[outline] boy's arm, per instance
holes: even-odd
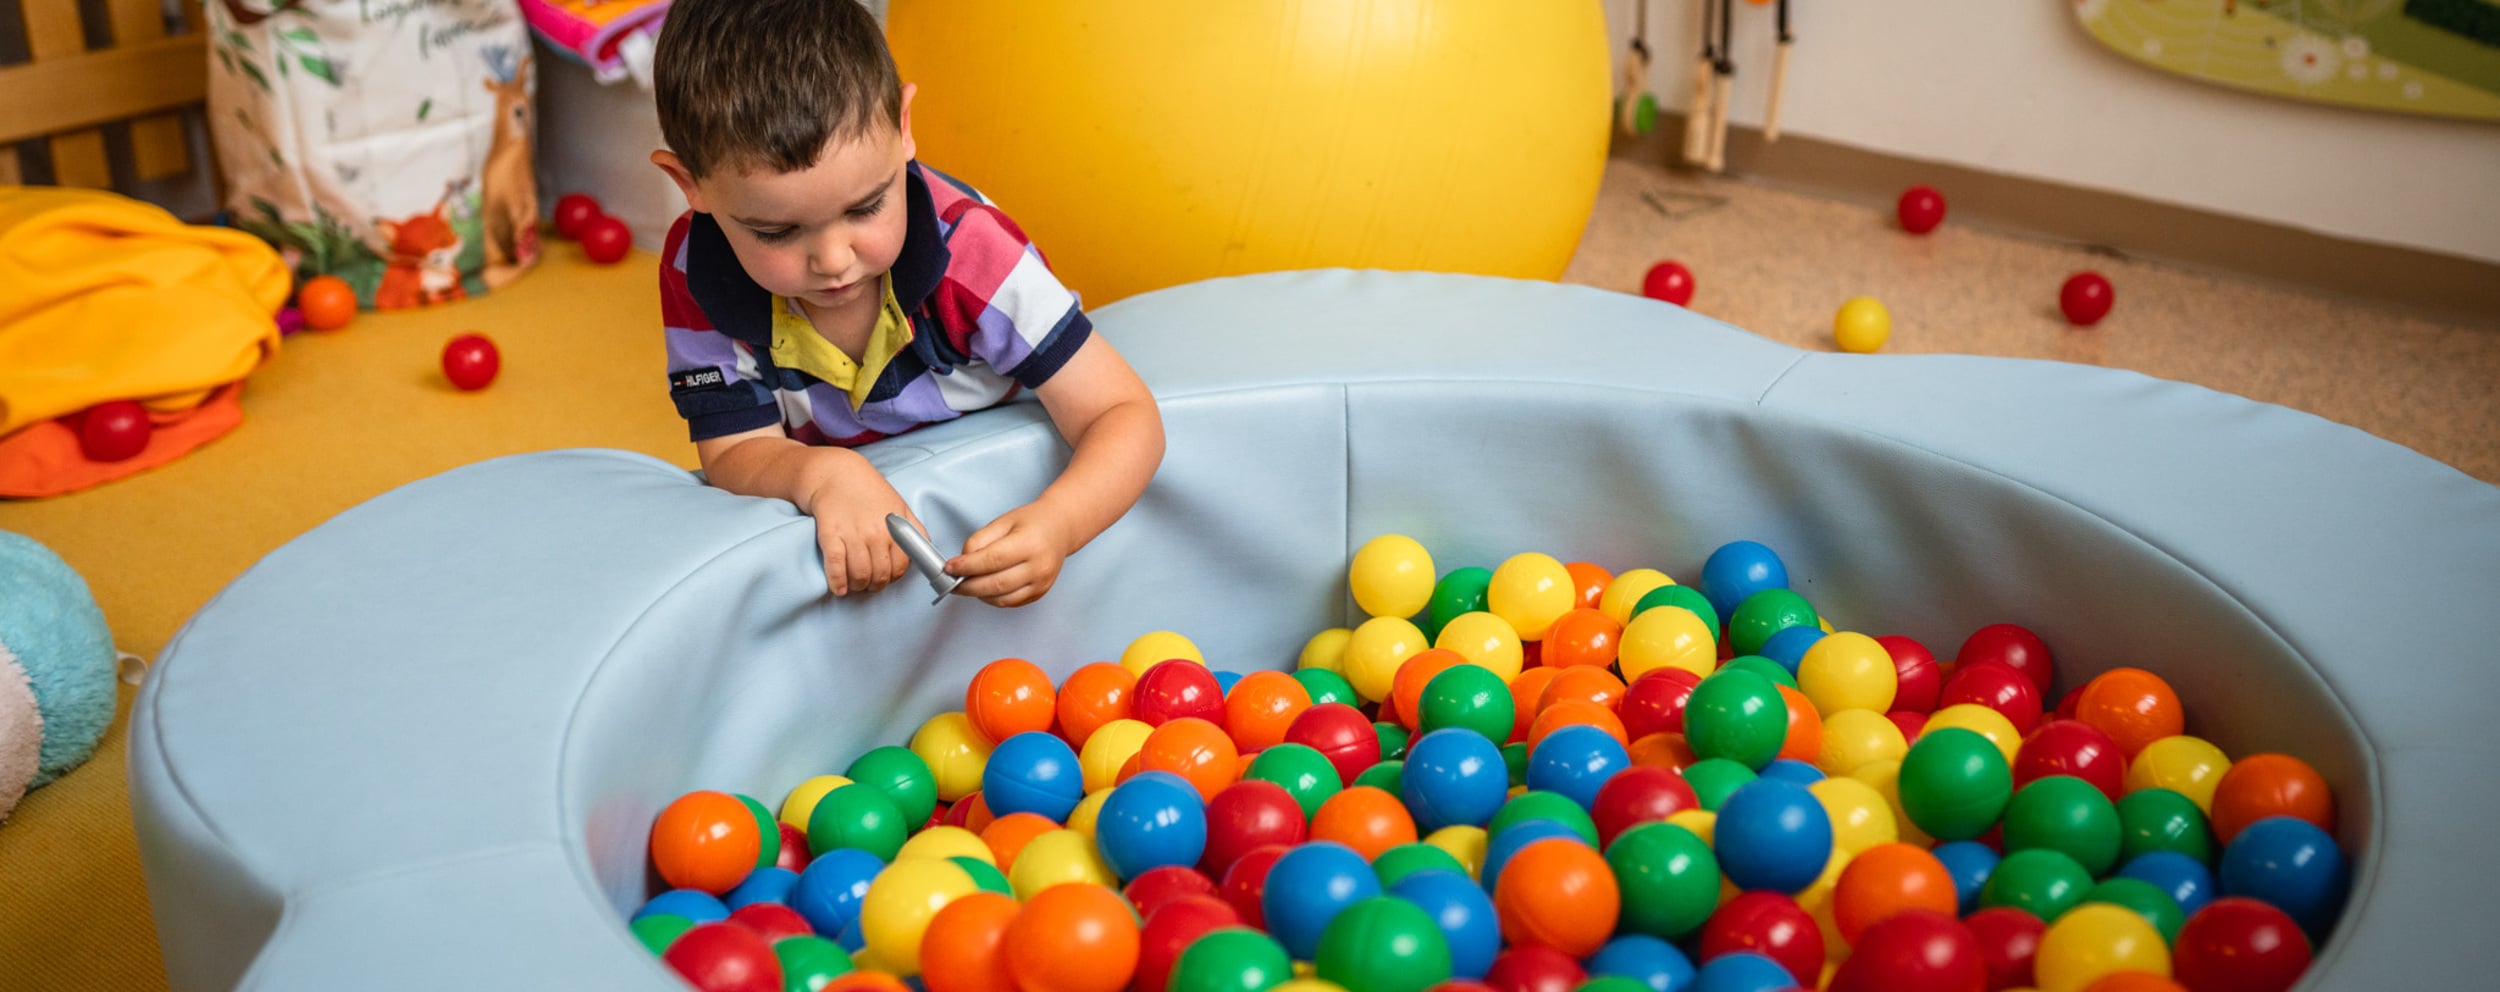
[[[1034,501],[1001,516],[966,539],[964,553],[948,563],[948,573],[968,577],[958,591],[998,606],[1019,606],[1039,598],[1054,584],[1064,558],[1086,545],[1128,511],[1154,475],[1165,449],[1160,413],[1150,391],[1108,341],[1095,334],[1034,392],[1073,451],[1068,467]]]
[[[697,454],[710,484],[736,494],[781,499],[792,503],[815,519],[829,587],[839,597],[856,588],[875,593],[908,571],[909,561],[887,532],[885,515],[898,512],[918,526],[920,522],[879,471],[857,452],[848,448],[809,446],[790,438],[779,425],[697,441]]]

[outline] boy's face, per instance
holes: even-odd
[[[846,309],[855,305],[874,305],[879,293],[878,280],[898,258],[907,228],[904,168],[916,153],[910,130],[910,103],[915,87],[902,87],[899,130],[875,124],[864,135],[831,140],[811,167],[790,173],[722,169],[697,181],[688,175],[673,152],[658,150],[651,158],[678,183],[692,209],[714,215],[747,274],[768,292],[797,299],[812,310]]]

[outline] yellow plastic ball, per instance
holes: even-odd
[[[1838,632],[1815,641],[1803,655],[1796,673],[1799,691],[1813,703],[1819,713],[1833,713],[1859,708],[1880,713],[1888,711],[1897,694],[1898,672],[1888,652],[1873,638],[1857,632]]]
[[[1350,628],[1329,628],[1314,635],[1306,642],[1299,656],[1298,667],[1336,672],[1340,672],[1342,656],[1353,632]]]
[[[1828,616],[1818,616],[1818,624],[1823,633],[1827,635],[1838,632]]]
[[[1141,750],[1154,727],[1140,720],[1124,718],[1105,723],[1087,740],[1079,755],[1084,788],[1089,793],[1111,788],[1128,760]]]
[[[1035,837],[1018,853],[1008,874],[1010,886],[1018,900],[1028,900],[1049,886],[1070,882],[1083,882],[1116,889],[1120,886],[1117,878],[1100,858],[1093,839],[1070,828],[1046,832]]]
[[[931,769],[939,800],[951,803],[979,790],[984,769],[993,745],[980,735],[962,711],[949,711],[927,720],[912,736],[907,747]]]
[[[1460,824],[1441,828],[1426,836],[1422,841],[1452,855],[1472,879],[1479,876],[1488,842],[1486,831],[1482,827]]]
[[[1402,617],[1382,616],[1369,619],[1357,627],[1348,642],[1339,672],[1363,699],[1375,702],[1390,698],[1397,670],[1408,660],[1427,648],[1428,641],[1416,625]]]
[[[1933,713],[1920,731],[1922,737],[1943,728],[1953,727],[1969,730],[1987,738],[2004,756],[2009,765],[2014,761],[2022,741],[2021,734],[2007,717],[1995,710],[1977,703],[1963,703],[1942,708]]]
[[[1831,824],[1834,849],[1851,857],[1870,847],[1900,840],[1893,807],[1876,787],[1862,780],[1841,776],[1827,778],[1810,784],[1808,788],[1826,812]]]
[[[1300,981],[1325,982],[1316,978],[1316,963],[1309,961],[1296,960],[1291,962],[1291,970],[1294,977],[1287,981]]]
[[[779,809],[778,820],[801,831],[806,831],[814,808],[824,795],[843,785],[853,784],[850,779],[839,775],[820,775],[804,781],[790,792]]]
[[[1154,631],[1134,639],[1123,651],[1119,663],[1133,675],[1141,675],[1151,666],[1167,660],[1184,659],[1204,665],[1204,657],[1201,651],[1189,638],[1173,631]]]
[[[1710,633],[1707,623],[1690,611],[1677,609],[1652,609],[1636,616],[1624,628],[1619,640],[1617,663],[1624,679],[1628,683],[1651,671],[1669,667],[1682,668],[1702,676],[1710,675],[1718,666],[1717,646]]]
[[[1878,761],[1898,761],[1905,756],[1908,744],[1900,727],[1882,714],[1867,709],[1847,709],[1822,716],[1822,745],[1815,765],[1828,776],[1846,776],[1867,763]]]
[[[944,860],[898,860],[877,873],[862,901],[859,922],[867,948],[899,976],[918,974],[920,942],[932,917],[952,901],[979,889],[971,875],[958,865]]]
[[[1835,316],[1833,326],[1834,339],[1842,350],[1854,353],[1871,353],[1879,349],[1887,342],[1891,329],[1891,319],[1887,310],[1881,302],[1871,297],[1855,297],[1844,303]]]
[[[1918,827],[1907,815],[1900,801],[1898,778],[1901,761],[1896,758],[1864,763],[1849,773],[1848,777],[1864,782],[1876,789],[1891,810],[1900,841],[1931,848],[1935,840]]]
[[[1096,826],[1100,811],[1114,790],[1107,788],[1089,793],[1071,812],[1065,825],[1067,829],[1074,830],[1091,840],[1096,837]]]
[[[1451,619],[1439,633],[1434,646],[1455,652],[1470,662],[1493,672],[1507,682],[1518,677],[1524,664],[1524,650],[1519,635],[1509,622],[1492,613],[1479,611],[1462,614]]]
[[[1665,820],[1668,824],[1688,830],[1707,845],[1715,845],[1715,830],[1716,812],[1698,809],[1686,809],[1672,814]]]
[[[2212,799],[2221,777],[2231,766],[2230,760],[2220,748],[2199,737],[2177,735],[2156,740],[2144,747],[2128,764],[2124,782],[2127,792],[2156,788],[2171,790],[2185,796],[2210,816]]]
[[[1271,987],[1270,992],[1347,992],[1344,988],[1336,983],[1314,977],[1298,977]]]
[[[1564,563],[1548,555],[1530,552],[1512,556],[1495,569],[1486,591],[1487,609],[1509,622],[1522,640],[1541,641],[1556,619],[1578,605],[1578,592]]]
[[[895,856],[896,861],[914,858],[944,859],[961,856],[974,858],[995,867],[995,854],[977,833],[959,826],[940,825],[927,828],[912,836],[904,843]]]
[[[1418,542],[1404,535],[1388,534],[1371,539],[1354,556],[1349,569],[1349,587],[1358,605],[1370,616],[1411,617],[1425,610],[1436,582],[1436,574],[1430,553]]]
[[[1811,914],[1828,908],[1838,880],[1855,853],[1836,849],[1828,855],[1825,869],[1807,888],[1795,896],[1797,906]]]
[[[1619,624],[1628,624],[1639,601],[1657,588],[1676,584],[1670,576],[1656,569],[1638,568],[1617,575],[1602,592],[1598,608]]]
[[[2035,957],[2035,975],[2040,992],[2079,992],[2103,976],[2120,971],[2141,971],[2167,978],[2171,972],[2170,952],[2159,931],[2139,913],[2110,903],[2085,903],[2056,920],[2040,938]]]

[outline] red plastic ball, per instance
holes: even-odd
[[[2115,741],[2098,729],[2075,720],[2059,719],[2043,723],[2024,738],[2012,767],[2013,785],[2017,790],[2033,781],[2052,775],[2075,776],[2097,787],[2115,803],[2125,795],[2124,772],[2126,760]]]
[[[1137,992],[1162,992],[1167,986],[1173,970],[1184,950],[1201,936],[1216,929],[1241,925],[1242,920],[1232,906],[1211,894],[1191,894],[1177,897],[1151,910],[1141,904],[1137,909],[1147,920],[1141,932],[1137,968],[1131,987]]]
[[[1915,741],[1923,729],[1929,714],[1902,710],[1892,710],[1884,715],[1901,730],[1905,741]]]
[[[1916,185],[1903,192],[1897,203],[1897,216],[1903,229],[1914,234],[1927,234],[1941,224],[1947,212],[1947,204],[1939,192],[1925,185]]]
[[[1957,668],[1979,664],[2001,664],[2023,674],[2033,685],[2042,700],[2047,699],[2054,681],[2054,658],[2049,646],[2035,634],[2026,628],[2011,623],[1996,623],[1981,628],[1965,639],[1956,657]]]
[[[603,215],[593,219],[582,228],[579,239],[586,255],[592,262],[602,265],[612,264],[622,260],[632,251],[632,232],[621,220]]]
[[[1266,929],[1262,905],[1267,876],[1276,863],[1290,848],[1286,845],[1274,844],[1255,848],[1240,855],[1225,872],[1219,886],[1219,895],[1236,911],[1244,925],[1257,929]]]
[[[1988,976],[1988,987],[1993,990],[2034,986],[2034,964],[2039,943],[2048,925],[2031,912],[2010,905],[1981,910],[1964,919],[1963,924],[1974,936]]]
[[[2070,323],[2077,326],[2092,326],[2104,318],[2114,305],[2114,289],[2108,280],[2097,272],[2086,270],[2073,275],[2062,285],[2059,302],[2061,311]]]
[[[1223,877],[1239,858],[1255,849],[1267,846],[1287,847],[1301,843],[1307,835],[1307,823],[1301,806],[1283,786],[1270,781],[1252,779],[1239,781],[1219,792],[1206,806],[1207,840],[1198,868],[1210,877]]]
[[[2071,720],[2076,718],[2083,687],[2078,686],[2071,689],[2061,697],[2052,715],[2058,720]]]
[[[788,906],[769,902],[755,902],[739,908],[730,914],[728,921],[743,927],[762,937],[769,943],[791,936],[812,935],[814,930],[804,916]]]
[[[440,358],[441,367],[447,379],[461,391],[474,391],[486,388],[496,377],[500,368],[499,351],[490,339],[480,334],[469,333],[454,337],[445,345]]]
[[[1642,292],[1644,296],[1681,306],[1688,305],[1696,289],[1693,276],[1689,269],[1679,262],[1669,260],[1659,262],[1648,270],[1643,279]]]
[[[1939,699],[1940,708],[1963,704],[1977,704],[1993,710],[2006,717],[2018,734],[2027,733],[2039,724],[2042,714],[2042,705],[2039,692],[2023,674],[2001,664],[1961,664],[1943,686]]]
[[[566,239],[579,239],[590,222],[605,215],[602,207],[593,197],[579,193],[569,193],[559,197],[553,208],[552,219],[559,236]]]
[[[1750,951],[1764,955],[1786,968],[1802,985],[1810,987],[1817,982],[1825,956],[1825,939],[1815,920],[1788,895],[1767,891],[1744,892],[1720,906],[1703,926],[1700,959],[1705,962],[1728,953]]]
[[[1341,785],[1351,785],[1360,774],[1380,761],[1380,743],[1377,731],[1359,709],[1340,703],[1314,705],[1295,718],[1286,733],[1286,741],[1311,747],[1327,758],[1340,775]]]
[[[152,424],[144,407],[134,401],[116,400],[95,405],[85,412],[78,426],[82,454],[91,461],[118,462],[136,456],[146,447],[152,434]]]
[[[1425,992],[1497,992],[1492,987],[1480,982],[1457,979],[1452,979],[1429,987]]]
[[[2223,897],[2204,906],[2181,927],[2174,945],[2173,977],[2192,992],[2281,992],[2294,986],[2311,961],[2312,950],[2307,938],[2289,914],[2262,901],[2244,897]]]
[[[1138,677],[1133,704],[1136,718],[1152,726],[1159,726],[1176,719],[1195,717],[1222,728],[1225,717],[1222,691],[1212,672],[1201,664],[1182,658],[1160,662],[1148,668]]]
[[[779,962],[765,938],[741,926],[724,921],[697,925],[678,937],[663,955],[664,962],[700,992],[781,992],[783,982]]]
[[[1829,986],[1830,992],[1986,992],[1989,977],[1977,940],[1968,928],[1948,914],[1913,908],[1891,915],[1865,928],[1851,955],[1841,963]]]
[[[811,859],[805,831],[786,823],[777,822],[779,837],[779,846],[774,865],[793,872],[802,872]]]
[[[1577,960],[1559,950],[1534,944],[1514,946],[1498,955],[1482,981],[1497,992],[1573,992],[1588,976]]]
[[[1151,918],[1159,907],[1182,898],[1192,896],[1216,897],[1217,891],[1216,882],[1198,871],[1182,865],[1162,865],[1140,873],[1121,890],[1141,918]]]
[[[1627,736],[1635,740],[1660,732],[1683,733],[1685,708],[1691,693],[1702,677],[1697,673],[1677,666],[1664,666],[1645,672],[1624,689],[1616,707]]]
[[[1700,808],[1695,791],[1677,771],[1653,765],[1636,765],[1617,772],[1600,787],[1594,798],[1591,813],[1600,838],[1601,847],[1608,845],[1625,830],[1644,822],[1663,821],[1676,812]]]
[[[1937,708],[1942,680],[1942,673],[1932,652],[1918,640],[1900,635],[1885,635],[1874,638],[1893,660],[1896,671],[1897,688],[1891,709],[1927,714]]]

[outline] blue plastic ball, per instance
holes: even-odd
[[[1827,635],[1817,627],[1805,626],[1794,626],[1780,630],[1765,641],[1758,653],[1776,662],[1788,670],[1792,676],[1797,673],[1804,655],[1809,648]]]
[[[1481,979],[1489,970],[1502,943],[1497,912],[1490,896],[1471,879],[1457,872],[1440,868],[1412,873],[1390,887],[1389,894],[1422,908],[1442,931],[1450,948],[1453,978]]]
[[[1614,937],[1583,963],[1589,976],[1621,976],[1645,983],[1656,992],[1677,992],[1691,984],[1696,976],[1696,969],[1685,953],[1666,941],[1650,935],[1633,934]]]
[[[1292,848],[1276,861],[1267,875],[1261,908],[1270,933],[1297,960],[1314,960],[1322,934],[1339,913],[1356,902],[1381,895],[1377,876],[1362,856],[1346,846],[1330,841],[1315,841]]]
[[[2001,858],[1995,851],[1975,841],[1958,841],[1939,845],[1931,852],[1943,865],[1956,888],[1960,915],[1967,916],[1979,908],[1979,896],[1988,878],[1994,871]]]
[[[1737,789],[1718,810],[1713,844],[1724,875],[1741,890],[1772,890],[1792,895],[1810,887],[1821,874],[1831,858],[1833,840],[1829,815],[1813,793],[1797,783],[1772,779],[1758,779]]]
[[[1039,730],[1012,735],[995,747],[985,765],[982,778],[982,798],[994,815],[1002,817],[1017,812],[1031,812],[1062,823],[1084,797],[1082,772],[1076,752],[1060,737]]]
[[[1811,764],[1793,759],[1774,759],[1758,772],[1759,778],[1784,781],[1802,785],[1810,785],[1827,777],[1822,771]]]
[[[1585,809],[1593,808],[1598,791],[1612,776],[1630,766],[1631,762],[1625,746],[1602,728],[1586,724],[1576,724],[1558,728],[1547,734],[1530,755],[1526,783],[1530,790],[1555,792],[1566,796]]]
[[[1508,798],[1509,771],[1498,744],[1471,730],[1454,727],[1438,729],[1417,738],[1409,745],[1400,778],[1400,795],[1420,830],[1426,833],[1456,824],[1481,826],[1490,821]]]
[[[872,853],[855,848],[838,848],[812,859],[788,894],[789,906],[802,915],[820,935],[835,935],[852,928],[858,918],[870,884],[886,865]]]
[[[865,949],[864,927],[853,926],[835,935],[832,939],[847,952],[856,955]]]
[[[2132,878],[2150,883],[2172,897],[2185,915],[2192,916],[2216,897],[2216,885],[2212,872],[2204,863],[2189,855],[2175,851],[2154,851],[2138,856],[2120,869],[2116,877]]]
[[[1220,694],[1228,696],[1234,685],[1243,677],[1242,673],[1220,670],[1210,670],[1218,686]]]
[[[1573,826],[1549,819],[1530,819],[1520,821],[1489,837],[1479,874],[1482,887],[1488,892],[1495,891],[1500,872],[1510,859],[1525,846],[1540,840],[1559,837],[1586,845],[1587,841]]]
[[[1690,992],[1779,992],[1796,988],[1796,981],[1786,968],[1764,955],[1749,950],[1724,954],[1707,961],[1696,972]]]
[[[2292,816],[2267,817],[2248,825],[2224,848],[2217,879],[2223,895],[2252,897],[2279,908],[2306,929],[2313,940],[2322,938],[2333,926],[2345,902],[2350,882],[2349,865],[2331,836],[2315,825]]]
[[[753,870],[746,879],[723,896],[722,901],[728,909],[734,911],[747,905],[761,902],[768,903],[786,904],[790,893],[798,880],[798,874],[777,866],[767,866]]]
[[[1200,794],[1187,780],[1167,771],[1144,772],[1117,786],[1103,804],[1096,821],[1096,843],[1105,862],[1124,881],[1155,867],[1170,865],[1195,866],[1205,849],[1208,827]]]
[[[730,910],[721,900],[705,892],[689,889],[676,889],[664,892],[653,898],[633,915],[633,919],[658,914],[676,915],[699,924],[724,920],[729,916]]]
[[[1706,559],[1699,584],[1702,591],[1722,617],[1733,617],[1736,608],[1752,595],[1767,589],[1788,588],[1789,580],[1784,564],[1770,548],[1754,541],[1735,541],[1722,546]]]

